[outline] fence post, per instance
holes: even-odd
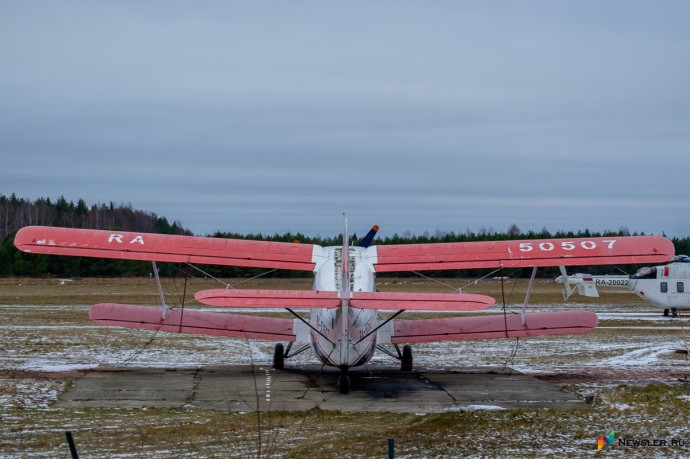
[[[388,446],[389,454],[388,452],[389,459],[394,459],[395,454],[394,451],[394,437],[389,437],[388,442]]]
[[[75,444],[73,439],[72,434],[70,431],[66,431],[65,434],[69,447],[72,458],[73,459],[79,459]]]

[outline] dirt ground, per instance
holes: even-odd
[[[439,414],[359,414],[318,411],[302,413],[274,412],[266,414],[177,409],[57,408],[54,402],[89,369],[104,366],[126,367],[189,368],[212,365],[271,365],[272,343],[104,327],[89,322],[86,309],[97,301],[157,305],[158,295],[153,279],[0,279],[0,430],[6,433],[0,441],[0,457],[67,457],[64,430],[73,431],[83,457],[301,457],[317,449],[322,457],[385,457],[388,437],[396,438],[396,457],[592,457],[599,437],[615,430],[616,438],[639,441],[606,446],[606,454],[615,457],[690,457],[690,437],[685,426],[690,422],[690,366],[684,353],[689,338],[687,320],[664,318],[659,310],[628,292],[604,290],[600,299],[571,298],[564,303],[561,288],[549,278],[538,281],[528,309],[551,311],[578,308],[598,313],[600,325],[593,333],[524,339],[421,344],[414,347],[415,363],[448,369],[471,366],[506,366],[555,384],[587,401],[590,408],[574,412],[555,410],[462,411]],[[477,283],[461,279],[381,279],[378,288],[383,291],[456,291],[490,294],[499,300],[489,313],[500,313],[504,300],[508,311],[520,311],[527,282],[490,280]],[[186,287],[183,279],[163,280],[167,303],[179,306],[184,295],[186,307],[202,307],[191,301],[194,291],[223,285],[212,279],[192,279]],[[225,280],[238,288],[311,288],[311,279]],[[295,358],[291,365],[314,364],[314,358],[307,351]],[[391,365],[391,359],[379,352],[371,365]],[[667,446],[642,446],[645,440],[666,441]],[[434,314],[406,313],[406,318],[427,317]]]

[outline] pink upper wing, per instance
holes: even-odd
[[[377,259],[374,266],[377,272],[457,269],[511,267],[556,266],[572,266],[610,264],[660,263],[669,261],[675,252],[672,242],[666,238],[657,236],[629,236],[627,237],[606,237],[478,242],[390,245],[376,246]]]
[[[15,246],[25,252],[44,254],[65,255],[122,259],[222,265],[300,270],[312,271],[315,265],[312,261],[313,245],[306,244],[200,237],[114,231],[92,230],[34,226],[20,229],[15,238]]]

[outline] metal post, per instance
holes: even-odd
[[[79,459],[75,444],[73,439],[72,434],[70,431],[66,431],[65,434],[67,440],[71,455],[73,459]]]
[[[394,451],[394,437],[389,437],[388,442],[389,455],[389,459],[394,459],[395,454]]]

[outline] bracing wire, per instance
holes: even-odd
[[[490,276],[503,269],[502,267],[501,267],[474,281],[463,286],[464,287],[457,288],[452,285],[446,283],[439,280],[423,274],[417,271],[411,271],[412,273],[417,275],[428,280],[430,280],[439,284],[447,287],[457,292],[461,292],[465,288],[486,278]]]
[[[260,274],[250,278],[245,279],[236,283],[235,285],[237,285],[256,279],[267,275],[273,272],[277,271],[277,267],[276,269],[272,269]]]
[[[126,366],[143,352],[154,340],[157,336],[160,330],[156,330],[144,344],[137,349],[136,349],[126,358],[115,366],[117,368],[121,368]]]
[[[501,278],[502,307],[502,311],[504,320],[504,327],[506,335],[506,339],[508,337],[507,316],[507,301],[505,296],[504,281],[503,275]],[[505,371],[508,365],[508,364],[512,365],[517,354],[518,349],[519,345],[519,337],[516,337],[510,353],[503,365],[502,371]],[[508,300],[511,299],[517,284],[517,277],[513,283],[511,291]]]
[[[224,281],[215,277],[209,273],[194,265],[188,262],[187,265],[200,272],[205,276],[215,280],[226,287],[226,288],[231,289],[235,288],[231,284]],[[235,286],[267,275],[278,270],[276,268],[267,271],[255,276],[248,278],[236,283]]]
[[[225,285],[226,288],[232,288],[230,284],[225,282],[220,279],[217,278],[198,267],[190,263],[186,263],[188,266],[198,271],[204,275],[205,276],[214,280],[215,280],[221,284]]]
[[[508,364],[512,365],[517,354],[518,349],[519,345],[519,338],[518,336],[515,340],[513,347],[509,356],[506,360],[503,366],[503,371],[505,371],[508,365]]]
[[[412,273],[417,275],[428,280],[430,280],[439,284],[447,287],[455,291],[457,291],[462,290],[449,284],[443,282],[439,280],[425,275],[419,272],[415,271],[411,271]]]

